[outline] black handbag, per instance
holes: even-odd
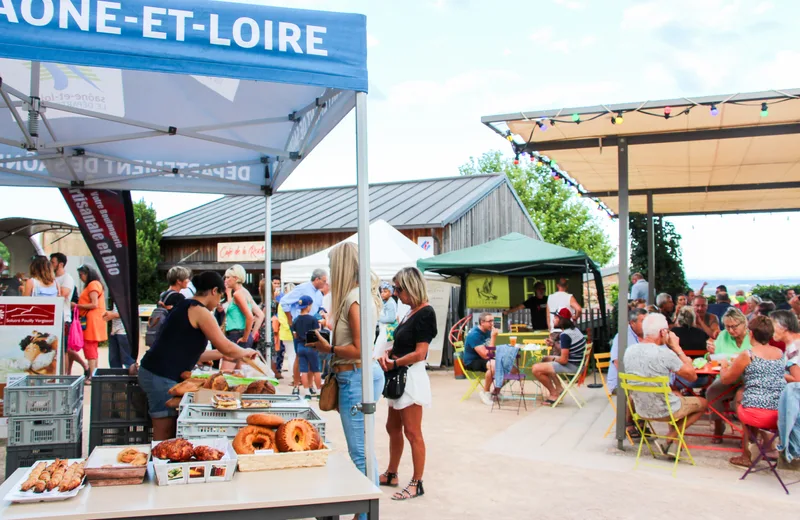
[[[383,391],[383,396],[388,399],[399,399],[404,394],[406,385],[408,366],[400,366],[402,367],[397,367],[387,372],[386,373],[385,383]]]

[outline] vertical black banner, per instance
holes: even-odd
[[[64,188],[61,192],[72,212],[101,274],[116,305],[126,330],[133,357],[138,356],[139,334],[137,281],[136,242],[135,226],[130,191],[116,190],[68,189]]]

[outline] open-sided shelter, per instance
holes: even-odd
[[[800,89],[786,90],[546,110],[537,110],[483,117],[482,122],[509,141],[515,154],[548,166],[552,173],[598,204],[598,209],[619,218],[619,295],[628,294],[629,260],[628,227],[630,210],[650,215],[648,258],[651,293],[654,289],[654,270],[653,215],[686,215],[800,210],[800,148],[796,145],[800,129]],[[624,437],[624,398],[619,394],[617,437],[620,448]],[[619,354],[621,363],[627,340],[625,320],[620,319]],[[627,302],[625,297],[619,299],[619,316],[627,315]]]
[[[265,207],[266,267],[270,265],[270,196],[314,148],[355,106],[361,279],[368,279],[369,255],[366,129],[366,18],[361,15],[288,9],[222,1],[100,0],[41,2],[10,0],[0,3],[0,107],[7,115],[0,119],[0,185],[88,189],[143,190],[263,195]],[[373,402],[369,349],[364,349],[364,411],[367,415],[367,452],[372,454]],[[361,284],[361,301],[368,299],[369,284]],[[362,328],[362,344],[369,344],[369,327]]]

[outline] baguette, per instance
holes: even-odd
[[[40,475],[46,468],[46,463],[40,461],[34,468],[29,475],[28,479],[23,483],[21,487],[21,491],[26,492],[33,488],[37,481]]]

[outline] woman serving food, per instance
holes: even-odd
[[[173,438],[176,432],[176,410],[165,405],[172,396],[167,392],[181,380],[180,374],[193,369],[198,362],[206,362],[225,358],[235,360],[256,357],[256,350],[242,348],[225,338],[212,312],[219,305],[225,286],[222,277],[215,272],[205,272],[194,277],[192,282],[196,289],[195,297],[182,301],[175,305],[154,344],[142,359],[138,376],[140,385],[147,395],[150,415],[153,421],[153,439],[158,441]],[[209,340],[217,350],[205,350]]]

